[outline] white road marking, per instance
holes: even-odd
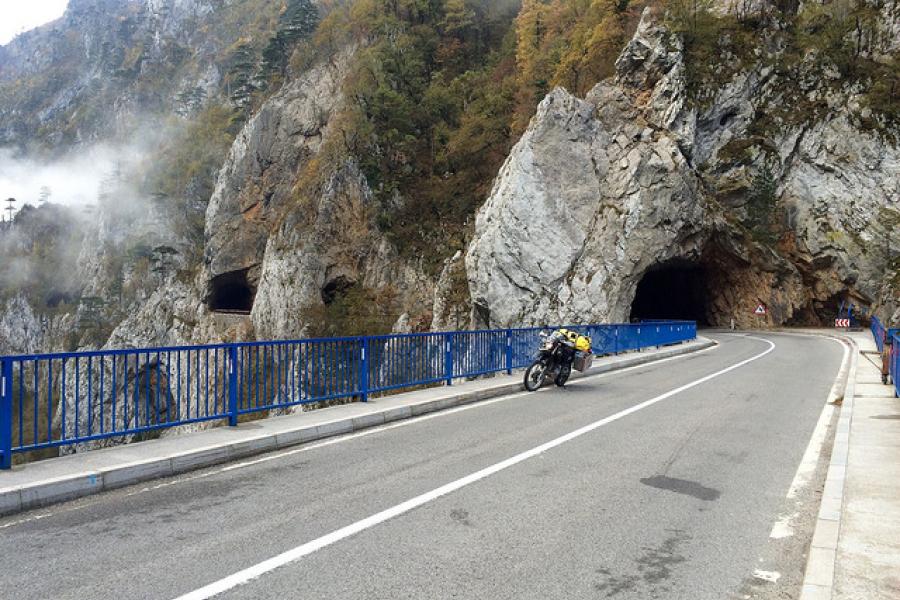
[[[263,575],[333,544],[458,490],[571,441],[604,426],[753,362],[771,353],[777,347],[769,340],[747,336],[753,339],[767,343],[769,348],[758,354],[718,371],[592,423],[569,433],[418,496],[287,551],[276,556],[181,596],[175,600],[205,600],[258,578]]]
[[[794,530],[792,525],[793,519],[797,516],[797,512],[792,514],[783,516],[776,522],[771,531],[770,538],[775,539],[783,539],[794,535]]]
[[[771,571],[755,570],[753,574],[755,578],[759,579],[773,583],[777,583],[778,579],[782,576],[779,572],[775,571]]]
[[[849,347],[846,343],[834,338],[828,337],[832,341],[841,345],[843,349],[842,365],[829,393],[810,440],[793,479],[786,496],[788,500],[794,500],[802,490],[806,488],[814,475],[827,437],[829,424],[836,409],[834,403],[841,396],[840,381],[849,363],[850,353]],[[794,532],[793,523],[800,513],[799,508],[802,504],[797,502],[798,511],[780,515],[773,527],[770,534],[770,539],[782,539],[793,536]],[[802,334],[787,334],[791,335],[804,335]]]
[[[481,401],[412,418],[381,426],[374,427],[358,432],[335,437],[319,442],[307,443],[294,449],[270,454],[257,458],[231,464],[193,475],[185,476],[135,490],[120,496],[127,498],[178,485],[204,479],[224,473],[292,456],[324,447],[402,427],[413,425],[433,419],[530,395],[533,392],[521,392]],[[706,353],[718,349],[718,343],[714,346],[693,352],[660,359],[646,363],[603,373],[592,374],[572,381],[569,385],[575,385],[584,380],[618,375],[641,369],[653,368],[660,364]],[[0,525],[0,530],[91,507],[104,499],[104,496],[91,496],[79,503],[56,510],[38,514]]]

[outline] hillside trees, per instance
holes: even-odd
[[[536,106],[553,87],[562,86],[577,95],[584,95],[601,80],[614,74],[615,60],[634,31],[641,11],[647,2],[623,0],[525,0],[516,21],[517,43],[516,54],[518,77],[517,102],[514,126],[516,131],[523,131]]]
[[[426,265],[437,268],[447,253],[463,247],[471,218],[489,192],[490,184],[513,142],[526,126],[539,102],[553,86],[561,85],[581,95],[614,71],[614,61],[636,25],[643,3],[625,0],[527,0],[523,3],[480,0],[359,0],[326,16],[315,37],[319,48],[347,35],[361,46],[345,92],[352,105],[340,119],[344,151],[357,159],[379,202],[379,226],[403,253],[425,258]]]
[[[350,107],[339,118],[343,151],[356,157],[379,203],[379,226],[404,254],[423,256],[427,266],[436,268],[449,247],[462,247],[466,222],[486,195],[486,187],[509,148],[514,68],[511,32],[512,12],[500,12],[486,0],[361,0],[348,7],[342,16],[328,16],[316,36],[331,43],[341,33],[354,37],[362,47],[345,88]]]
[[[261,67],[264,74],[268,75],[281,74],[287,66],[291,53],[297,43],[308,38],[315,32],[320,20],[318,9],[312,0],[289,0],[279,18],[277,30],[263,50],[261,57]]]

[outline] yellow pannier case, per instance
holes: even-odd
[[[575,343],[575,350],[582,352],[590,352],[592,345],[591,339],[587,336],[579,335]]]
[[[589,337],[578,334],[577,332],[566,329],[560,329],[559,333],[565,336],[569,343],[573,345],[576,350],[582,352],[589,352],[591,349],[592,342]]]

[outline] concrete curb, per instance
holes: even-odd
[[[806,569],[800,596],[800,600],[829,600],[833,597],[834,579],[838,543],[840,531],[852,416],[856,382],[855,381],[859,356],[859,348],[851,338],[839,337],[850,346],[850,364],[844,389],[843,399],[819,511],[808,556]]]
[[[372,412],[260,435],[238,441],[226,441],[162,457],[123,463],[46,480],[33,484],[0,489],[0,517],[75,499],[139,483],[172,476],[207,467],[268,452],[383,425],[389,423],[523,391],[522,382],[517,378],[511,382],[484,389],[454,393],[453,388],[446,388],[448,395],[435,399],[425,399]],[[698,337],[698,342],[689,346],[674,346],[653,354],[636,353],[616,362],[598,365],[585,374],[573,373],[573,380],[599,375],[704,350],[717,345],[714,341]]]

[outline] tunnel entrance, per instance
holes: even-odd
[[[690,263],[669,263],[646,273],[638,285],[630,316],[631,320],[644,320],[663,319],[696,321],[700,325],[709,325],[709,311],[707,270],[704,266]]]
[[[255,291],[248,281],[248,270],[243,270],[223,274],[213,278],[210,283],[209,307],[212,312],[235,314],[251,314],[255,297]]]

